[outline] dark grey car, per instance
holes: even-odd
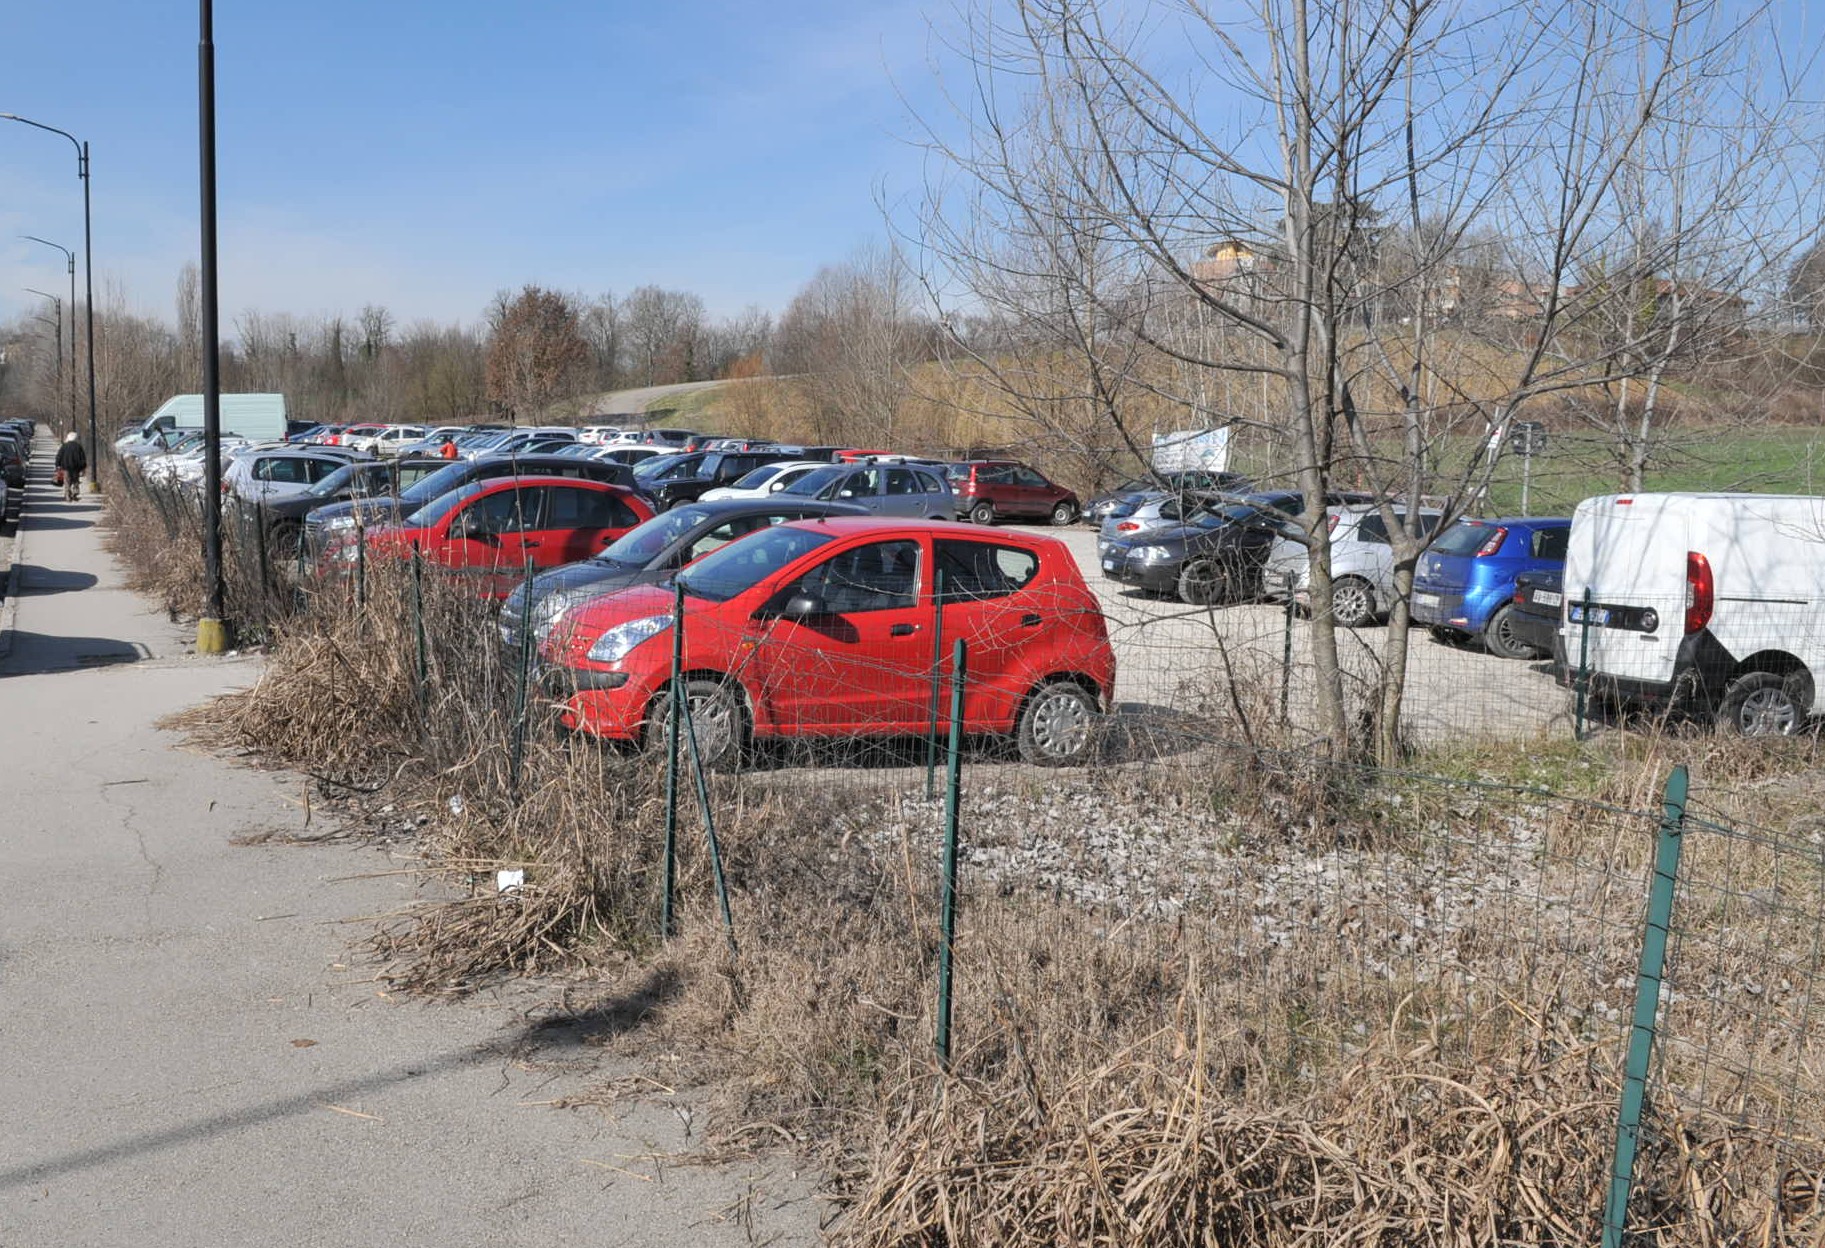
[[[503,644],[513,652],[522,645],[521,620],[530,621],[535,642],[542,641],[562,614],[573,605],[630,586],[659,581],[700,556],[749,533],[787,521],[830,516],[868,514],[865,509],[844,503],[775,498],[686,503],[643,523],[591,558],[546,571],[513,591],[503,603],[499,619]]]
[[[265,530],[269,550],[282,557],[294,556],[306,517],[315,510],[334,503],[353,500],[388,500],[445,468],[449,462],[440,458],[404,457],[396,459],[354,461],[330,474],[301,494],[265,504],[259,522]]]
[[[783,501],[814,500],[853,503],[870,514],[911,519],[956,520],[956,500],[942,466],[921,462],[872,461],[854,464],[835,464],[806,473],[773,497]]]

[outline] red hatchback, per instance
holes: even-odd
[[[936,610],[942,609],[943,671],[948,682],[954,639],[968,642],[965,731],[1014,737],[1028,762],[1053,765],[1084,760],[1094,748],[1096,723],[1111,695],[1116,667],[1101,611],[1066,546],[1042,535],[1000,535],[951,523],[847,518],[790,522],[757,532],[707,555],[682,572],[686,610],[683,662],[701,753],[720,764],[737,759],[748,737],[922,736],[930,730]],[[669,584],[628,589],[573,609],[542,650],[547,690],[562,701],[565,725],[611,739],[650,739],[667,717],[674,596]]]
[[[447,493],[405,518],[400,525],[369,530],[365,537],[368,558],[409,558],[415,546],[427,562],[472,578],[480,595],[502,599],[523,579],[528,562],[537,571],[590,557],[654,514],[644,499],[625,487],[579,478],[523,476],[487,478]],[[355,556],[353,542],[326,552],[331,562],[351,563]]]

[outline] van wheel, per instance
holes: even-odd
[[[1728,685],[1716,715],[1717,726],[1723,731],[1742,736],[1791,736],[1800,731],[1806,719],[1811,699],[1810,681],[1803,672],[1781,673],[1758,671],[1739,676]]]
[[[699,757],[705,770],[732,770],[738,765],[747,743],[747,726],[740,700],[727,683],[697,677],[686,682],[690,726],[695,729]],[[668,689],[656,696],[649,713],[644,742],[648,750],[663,751],[668,738],[672,699]],[[690,758],[689,739],[681,725],[680,756],[683,766],[688,767]]]
[[[1077,509],[1070,503],[1066,501],[1060,501],[1052,510],[1050,516],[1051,523],[1055,526],[1063,527],[1074,523],[1077,518]]]
[[[977,503],[970,509],[969,517],[972,522],[979,525],[987,526],[994,524],[995,512],[991,503],[985,501]]]
[[[1374,591],[1368,583],[1356,577],[1346,577],[1333,585],[1333,615],[1337,624],[1351,628],[1366,626],[1374,621],[1377,613]]]
[[[1536,657],[1538,652],[1534,647],[1522,641],[1514,635],[1513,628],[1514,611],[1512,605],[1503,605],[1491,618],[1485,627],[1482,640],[1489,652],[1495,656],[1510,659],[1524,659]]]
[[[1082,761],[1094,748],[1100,712],[1092,695],[1078,684],[1057,679],[1042,686],[1032,694],[1022,709],[1016,731],[1017,746],[1023,761],[1040,766],[1060,766]]]

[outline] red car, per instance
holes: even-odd
[[[1079,499],[1073,491],[1056,484],[1028,466],[1015,461],[982,460],[954,463],[947,471],[955,495],[958,515],[985,526],[1001,519],[1042,519],[1060,527],[1074,523],[1080,513]]]
[[[535,571],[589,558],[655,513],[642,497],[625,487],[579,478],[533,476],[485,478],[447,493],[405,518],[401,524],[370,530],[364,535],[368,559],[409,558],[415,546],[427,562],[475,579],[477,591],[486,598],[505,598],[525,576],[528,561]],[[353,562],[355,552],[353,540],[325,553],[333,563]]]
[[[1067,547],[1045,536],[990,533],[953,523],[843,518],[782,523],[730,543],[681,571],[687,609],[683,661],[701,754],[722,765],[738,759],[748,738],[924,735],[929,731],[933,703],[934,587],[942,583],[945,680],[955,639],[968,642],[965,728],[969,733],[1013,736],[1026,760],[1050,766],[1084,760],[1095,746],[1097,720],[1109,703],[1116,669],[1102,614]],[[541,649],[547,691],[562,701],[565,726],[611,739],[650,740],[663,728],[669,702],[674,592],[670,583],[624,590],[573,608]]]

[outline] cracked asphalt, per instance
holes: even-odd
[[[201,660],[188,653],[191,637],[123,587],[93,528],[101,503],[53,501],[46,449],[39,455],[21,539],[22,582],[10,652],[0,663],[0,831],[6,887],[0,917],[0,1246],[476,1244],[706,1245],[816,1242],[823,1205],[786,1161],[708,1167],[673,1164],[690,1143],[690,1106],[641,1101],[604,1111],[554,1109],[551,1102],[620,1073],[566,1029],[541,1026],[537,986],[521,986],[451,1005],[394,997],[354,952],[368,917],[409,903],[419,894],[402,860],[346,842],[230,844],[251,833],[322,834],[322,815],[307,816],[300,778],[226,764],[156,727],[163,717],[257,678],[257,659]]]

